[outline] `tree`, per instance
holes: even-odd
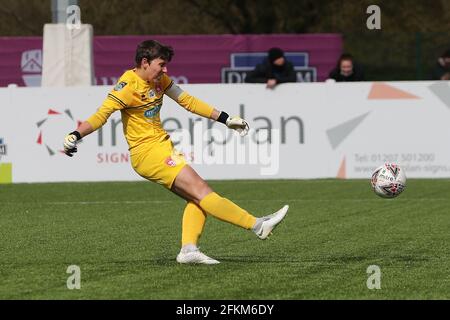
[[[9,36],[29,36],[42,35],[44,23],[51,23],[51,0],[2,0],[0,7],[0,19],[2,22],[0,25],[0,35]]]
[[[323,12],[328,3],[322,1],[308,0],[301,1],[295,0],[231,0],[220,1],[200,0],[188,0],[187,2],[197,9],[201,13],[213,19],[216,24],[233,34],[268,33],[306,33],[317,23],[320,12]]]

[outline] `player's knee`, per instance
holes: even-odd
[[[211,188],[205,183],[203,183],[196,186],[195,191],[195,197],[194,202],[197,204],[199,204],[202,199],[212,192],[213,192]]]

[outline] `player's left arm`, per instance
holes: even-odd
[[[205,102],[197,98],[182,90],[178,85],[171,83],[169,87],[165,92],[165,94],[175,101],[181,106],[187,110],[191,112],[199,115],[225,124],[228,128],[236,130],[241,136],[245,136],[248,133],[249,127],[248,123],[243,119],[237,116],[231,117],[224,111],[220,111],[211,106]]]

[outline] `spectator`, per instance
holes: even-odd
[[[254,70],[248,73],[245,81],[248,83],[266,83],[266,87],[272,89],[278,84],[282,83],[291,82],[296,82],[296,74],[293,65],[285,58],[283,50],[279,48],[271,48],[268,52],[268,57],[261,63],[256,66]]]
[[[450,49],[446,51],[445,51],[441,57],[439,57],[434,69],[432,72],[432,80],[450,80]]]
[[[359,81],[363,81],[365,80],[363,72],[361,68],[355,63],[352,55],[344,53],[346,54],[342,54],[338,61],[337,65],[329,74],[329,79],[333,79],[337,82]]]

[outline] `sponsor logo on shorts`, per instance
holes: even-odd
[[[166,158],[165,163],[169,166],[171,167],[175,167],[176,166],[176,162],[171,158],[173,157],[168,156],[170,157]]]

